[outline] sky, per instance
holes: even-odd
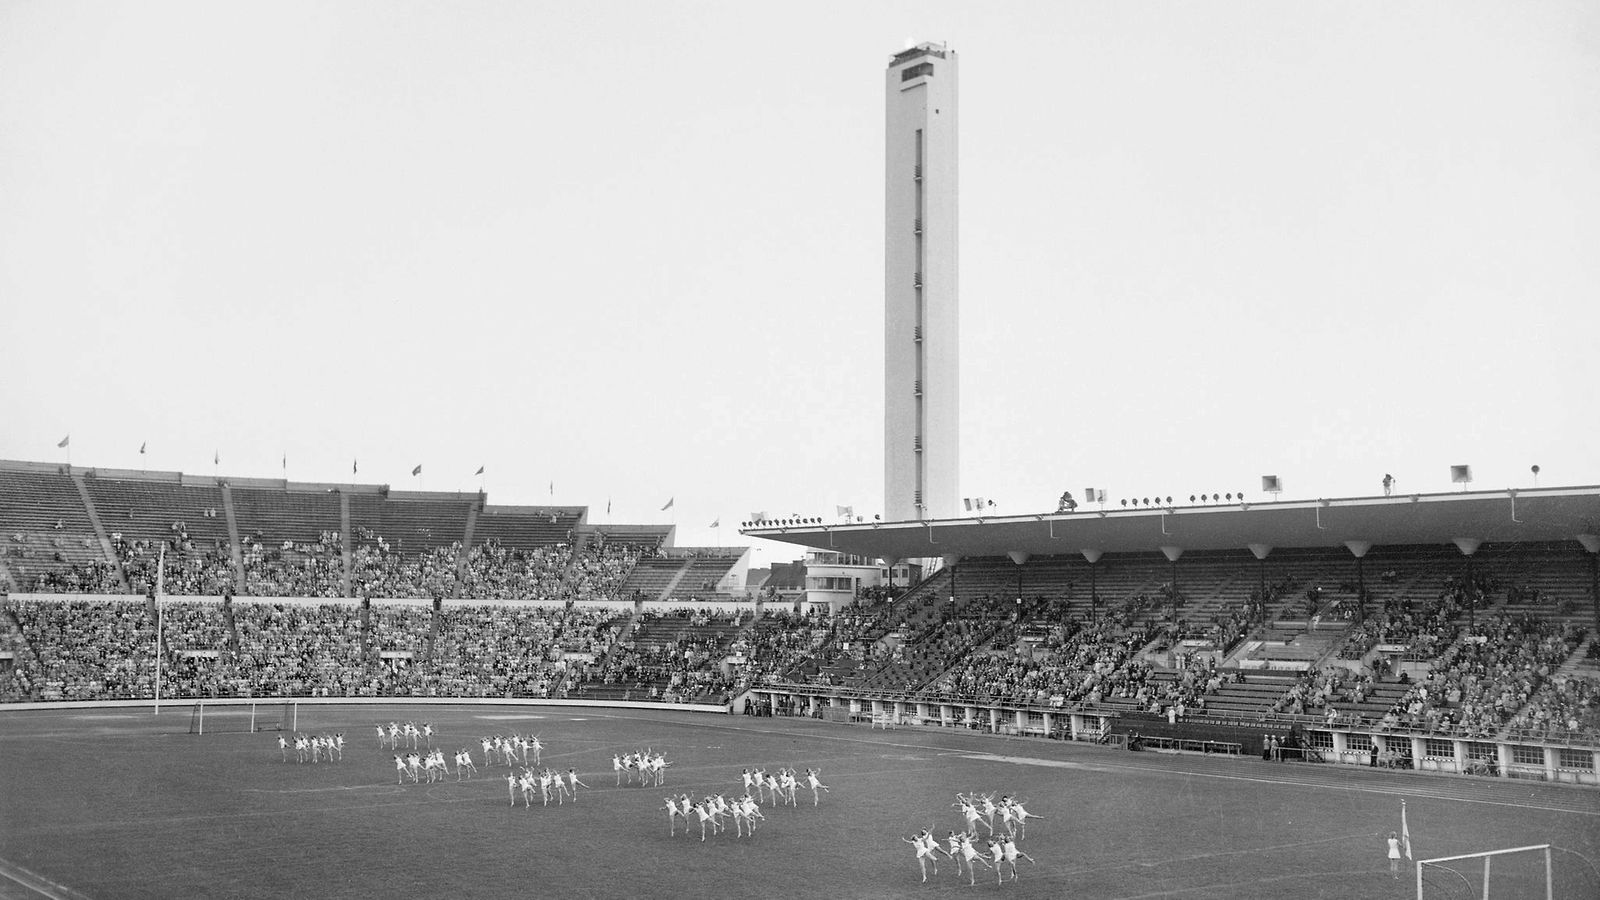
[[[1286,499],[1374,495],[1387,472],[1404,492],[1450,491],[1449,466],[1471,464],[1479,488],[1567,485],[1600,485],[1600,4],[1589,2],[828,3],[670,2],[0,2],[0,370],[6,401],[0,458],[316,481],[360,480],[428,490],[488,490],[490,503],[589,505],[592,522],[676,523],[679,545],[735,544],[750,513],[832,517],[841,504],[869,517],[882,507],[884,68],[909,41],[945,41],[960,58],[961,494],[994,498],[999,513],[1053,511],[1061,491],[1098,487],[1119,498],[1259,490],[1262,474],[1279,475]],[[796,548],[763,542],[754,564],[793,558]]]

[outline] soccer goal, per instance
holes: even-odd
[[[1416,862],[1416,900],[1441,900],[1445,898],[1471,898],[1475,900],[1492,900],[1496,898],[1542,898],[1554,900],[1551,844],[1536,845],[1422,860]]]
[[[192,710],[189,734],[201,735],[212,733],[252,733],[260,731],[292,731],[297,729],[297,702],[292,700],[266,702],[230,703],[200,700],[196,702]]]

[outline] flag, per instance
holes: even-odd
[[[675,501],[675,497],[671,497],[661,508],[661,511],[665,511],[673,507]]]
[[[354,475],[358,473],[358,460],[353,458],[352,465],[352,474]]]
[[[414,468],[411,473],[414,476],[419,476],[422,470],[422,465],[418,463]]]
[[[218,465],[220,462],[220,450],[214,450],[214,465]]]
[[[282,469],[286,471],[287,459],[286,454],[283,454],[281,465]]]
[[[751,512],[750,516],[752,520],[757,522],[766,520],[768,514],[764,511]]]
[[[553,498],[553,481],[551,481],[549,485],[549,493]]]
[[[485,472],[485,466],[480,466],[474,474],[477,475],[483,475]]]
[[[711,523],[709,527],[713,529],[716,529],[720,527],[720,517],[719,517]]]
[[[142,442],[139,451],[140,454],[143,455],[146,453],[147,442]]]
[[[1407,819],[1405,801],[1402,799],[1402,821],[1401,838],[1403,850],[1405,857],[1409,860],[1413,859],[1408,823]]]
[[[58,448],[64,448],[68,447],[70,440],[70,433],[61,439],[57,444]]]
[[[612,509],[612,502],[610,498],[608,498],[607,505],[607,515],[610,516]]]
[[[836,513],[841,516],[848,518],[853,515],[853,506],[836,506]]]

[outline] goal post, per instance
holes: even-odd
[[[1538,896],[1538,885],[1542,882],[1544,900],[1554,900],[1551,844],[1541,844],[1420,860],[1416,861],[1416,900],[1430,900],[1437,897],[1460,896],[1463,886],[1474,896],[1487,900],[1498,897],[1534,898]]]
[[[295,700],[234,702],[197,700],[192,708],[189,734],[202,735],[209,733],[252,733],[264,731],[297,731],[298,704]]]

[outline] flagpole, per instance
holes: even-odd
[[[156,660],[154,714],[159,715],[161,702],[162,654],[163,622],[161,600],[164,589],[164,559],[167,542],[163,541],[158,552],[158,567],[155,600],[157,615]]]

